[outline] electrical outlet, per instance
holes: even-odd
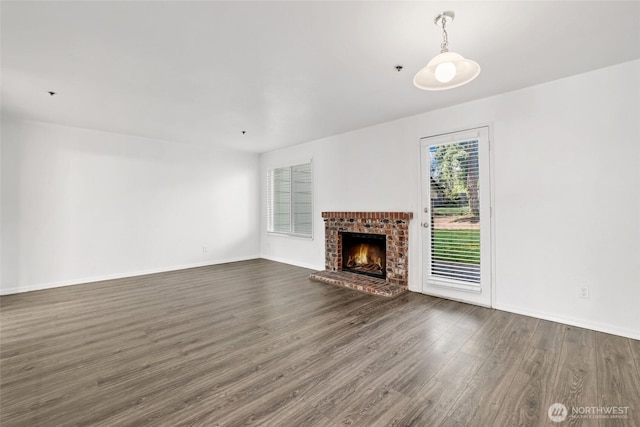
[[[579,289],[579,294],[581,298],[589,299],[589,288],[585,286],[584,286]]]
[[[207,246],[203,246],[202,248],[202,252],[205,253],[208,251],[208,247]]]

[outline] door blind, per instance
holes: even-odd
[[[429,146],[430,161],[431,243],[431,276],[473,284],[480,284],[480,217],[478,140],[468,141]]]

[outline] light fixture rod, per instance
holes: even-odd
[[[442,20],[443,40],[441,44],[441,53],[448,52],[448,34],[446,30],[446,17],[443,17]]]
[[[442,27],[443,35],[443,40],[441,44],[441,53],[448,52],[448,34],[446,30],[446,24],[452,22],[455,17],[455,13],[452,11],[445,11],[440,14],[434,19],[434,24]]]

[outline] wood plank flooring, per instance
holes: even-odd
[[[0,424],[4,427],[94,425],[228,426],[251,425],[286,426],[577,426],[640,426],[640,342],[624,338],[542,320],[411,293],[393,299],[378,297],[309,280],[309,270],[263,260],[248,261],[0,297]],[[562,423],[552,423],[547,414],[550,404],[563,403],[571,413],[573,407],[628,407],[625,418],[570,417]]]

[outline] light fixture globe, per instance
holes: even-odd
[[[441,53],[435,57],[422,69],[415,75],[413,81],[414,85],[420,89],[434,91],[451,89],[465,84],[476,78],[480,72],[480,68],[479,64],[472,60],[466,59],[457,53],[449,52],[448,45],[448,34],[446,28],[447,22],[452,22],[456,14],[452,11],[444,11],[435,18],[434,23],[438,26],[442,26],[443,40],[441,44]]]
[[[434,91],[454,88],[465,84],[476,78],[480,72],[480,68],[479,64],[472,60],[466,59],[457,53],[451,52],[444,52],[435,57],[422,69],[414,76],[413,82],[415,86],[421,89]]]

